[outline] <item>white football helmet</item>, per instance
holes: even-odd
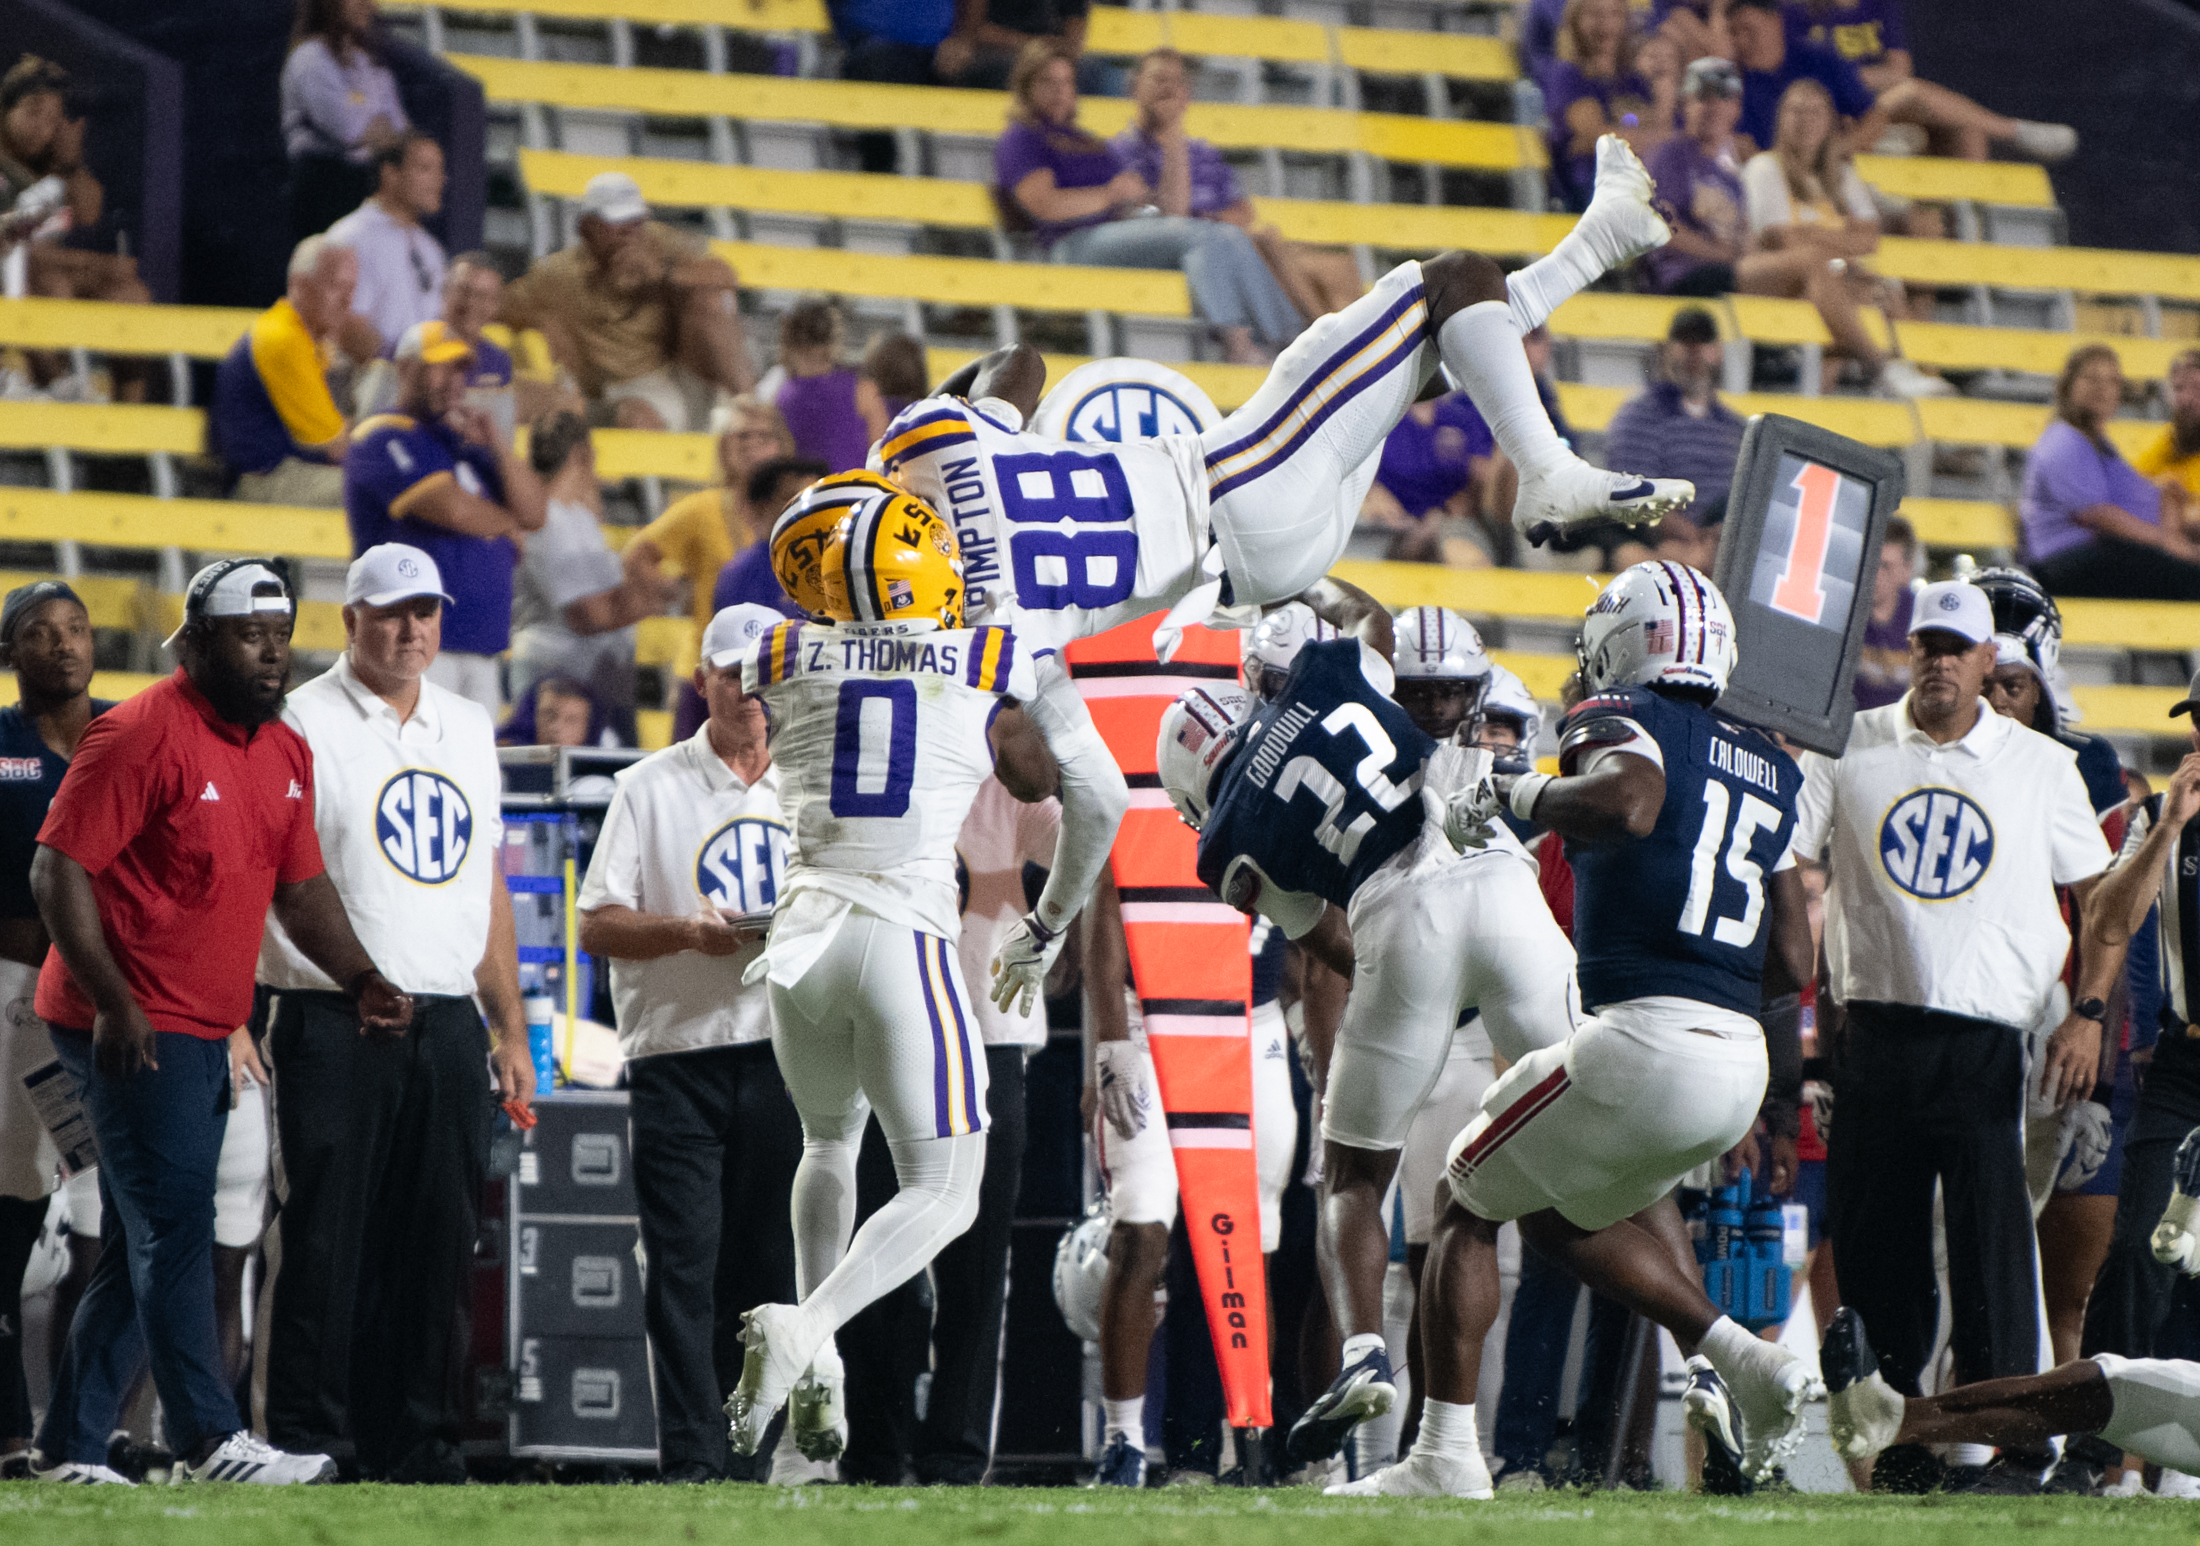
[[[1478,715],[1479,722],[1494,719],[1513,721],[1518,729],[1520,752],[1532,756],[1542,728],[1542,708],[1519,676],[1503,665],[1491,662],[1489,683],[1484,692]]]
[[[1587,611],[1578,647],[1583,688],[1591,693],[1617,686],[1654,685],[1724,691],[1736,661],[1735,624],[1726,602],[1709,578],[1689,566],[1666,560],[1651,560],[1634,565],[1611,580]]]
[[[1052,1284],[1055,1301],[1069,1330],[1083,1341],[1096,1342],[1100,1339],[1100,1313],[1108,1261],[1106,1252],[1111,1223],[1103,1205],[1096,1205],[1084,1218],[1063,1235],[1058,1245],[1053,1267]]]
[[[1299,652],[1308,643],[1339,638],[1341,630],[1317,617],[1306,603],[1294,601],[1265,614],[1256,626],[1245,633],[1241,647],[1241,676],[1246,688],[1258,702],[1266,702],[1278,692]]]
[[[1464,618],[1447,608],[1425,605],[1401,610],[1393,615],[1395,638],[1394,669],[1398,679],[1468,680],[1489,677],[1492,664],[1477,630]]]
[[[1162,713],[1157,739],[1157,770],[1164,789],[1181,818],[1196,831],[1202,826],[1210,810],[1212,782],[1239,744],[1239,732],[1252,716],[1253,702],[1242,689],[1218,683],[1188,690]]]

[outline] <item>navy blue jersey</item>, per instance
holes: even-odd
[[[2058,732],[2054,738],[2074,750],[2077,756],[2077,767],[2097,817],[2123,804],[2130,798],[2119,757],[2112,743],[2102,737],[2073,730]]]
[[[57,788],[69,764],[49,748],[18,704],[0,710],[0,918],[16,919],[40,916],[31,892],[29,875],[40,831]],[[95,717],[113,706],[109,701],[93,700],[92,711]]]
[[[1254,918],[1250,935],[1251,965],[1251,1007],[1257,1007],[1276,1001],[1280,994],[1288,942],[1282,930],[1265,918]]]
[[[1366,877],[1419,835],[1425,816],[1419,793],[1426,763],[1436,745],[1361,668],[1362,642],[1349,638],[1309,644],[1299,652],[1283,690],[1255,716],[1240,750],[1221,775],[1198,847],[1198,875],[1217,892],[1232,861],[1245,855],[1276,887],[1314,893],[1342,907]]]
[[[1761,974],[1768,933],[1767,880],[1789,851],[1803,776],[1794,761],[1763,732],[1720,718],[1708,709],[1640,687],[1612,689],[1587,698],[1569,714],[1560,734],[1604,716],[1631,720],[1656,742],[1664,760],[1665,796],[1654,831],[1645,838],[1610,844],[1566,843],[1575,878],[1574,936],[1582,1001],[1587,1008],[1649,996],[1675,995],[1755,1016],[1761,1005]]]

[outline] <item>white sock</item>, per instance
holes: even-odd
[[[890,1143],[900,1190],[856,1232],[840,1262],[801,1302],[820,1339],[833,1334],[863,1308],[925,1268],[941,1248],[964,1233],[975,1219],[986,1145],[984,1133]]]
[[[1508,275],[1506,283],[1512,317],[1523,335],[1544,324],[1562,303],[1600,278],[1607,269],[1577,225],[1545,256]]]
[[[1760,1345],[1758,1340],[1729,1317],[1721,1316],[1705,1334],[1699,1345],[1699,1351],[1713,1366],[1731,1388],[1743,1363],[1753,1355],[1752,1350]]]
[[[1340,1370],[1350,1367],[1372,1350],[1388,1351],[1385,1340],[1380,1334],[1359,1334],[1343,1339]]]
[[[1415,1451],[1448,1460],[1465,1460],[1479,1454],[1479,1446],[1474,1403],[1455,1404],[1428,1399],[1424,1403],[1420,1427],[1413,1447]]]
[[[796,1256],[798,1301],[824,1280],[842,1258],[853,1230],[856,1205],[856,1169],[859,1139],[815,1139],[805,1136],[802,1156],[792,1185],[791,1214]]]
[[[1569,455],[1544,408],[1511,311],[1505,303],[1488,301],[1472,304],[1444,321],[1438,337],[1442,358],[1488,424],[1498,446],[1526,477]]]
[[[1103,1398],[1104,1416],[1104,1443],[1110,1443],[1119,1435],[1127,1436],[1134,1445],[1142,1448],[1144,1444],[1143,1421],[1143,1394],[1123,1399]]]
[[[1982,1467],[1990,1463],[1995,1453],[1993,1446],[1969,1442],[1956,1442],[1946,1446],[1945,1463],[1951,1466],[1973,1466]]]

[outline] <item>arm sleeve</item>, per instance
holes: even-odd
[[[1743,167],[1742,180],[1748,229],[1753,236],[1768,228],[1789,223],[1792,212],[1789,196],[1776,159],[1768,152],[1751,158]]]
[[[69,856],[90,874],[101,874],[143,829],[157,801],[162,777],[158,769],[157,747],[119,733],[102,733],[102,721],[96,719],[86,732],[46,814],[37,842]]]
[[[2034,489],[2052,506],[2070,512],[2095,504],[2111,502],[2111,491],[2102,459],[2077,431],[2056,421],[2034,450],[2030,464]],[[2053,433],[2059,427],[2064,433]]]
[[[321,42],[310,40],[291,52],[281,73],[282,116],[292,155],[304,148],[319,148],[338,153],[348,147],[344,108],[349,95],[337,68]]]
[[[694,513],[697,503],[717,499],[716,491],[706,489],[677,501],[655,520],[644,526],[630,541],[647,541],[656,546],[665,559],[665,568],[699,583],[700,577],[690,573],[694,552],[693,531],[696,518]]]
[[[627,784],[620,780],[607,811],[576,904],[582,912],[615,905],[642,911],[639,842]]]
[[[454,465],[439,443],[426,436],[405,434],[393,430],[371,435],[351,449],[345,462],[346,484],[359,489],[386,508],[393,518],[403,518],[429,489],[452,480]]]
[[[1052,865],[1039,905],[1040,919],[1067,919],[1081,910],[1106,861],[1130,797],[1126,781],[1066,671],[1050,670],[1044,683],[1025,706],[1058,761],[1061,781],[1061,823]]]
[[[1768,1066],[1766,1093],[1759,1112],[1773,1134],[1793,1138],[1800,1134],[1800,1107],[1803,1079],[1803,1058],[1800,1035],[1801,995],[1789,993],[1764,1004],[1758,1017],[1764,1033]]]
[[[1877,206],[1852,162],[1842,168],[1842,202],[1848,215],[1854,219],[1876,223],[1881,219]]]
[[[994,156],[995,182],[1004,192],[1011,193],[1030,172],[1050,165],[1037,132],[1019,124],[1012,123],[996,143]]]
[[[346,425],[329,392],[321,360],[304,334],[256,324],[252,332],[251,355],[265,391],[291,438],[301,446],[319,449],[343,434]]]
[[[1790,851],[1800,859],[1815,862],[1823,855],[1830,837],[1834,764],[1813,751],[1802,758],[1803,781],[1797,802],[1797,815]]]
[[[2052,873],[2056,885],[2067,885],[2099,875],[2109,866],[2112,856],[2074,761],[2065,761],[2058,773],[2051,821]]]

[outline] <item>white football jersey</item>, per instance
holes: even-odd
[[[1020,432],[957,398],[931,397],[914,404],[895,419],[871,456],[870,468],[890,474],[953,523],[961,548],[970,619],[1010,626],[1036,655],[1058,650],[1071,641],[1172,606],[1202,579],[1197,567],[1205,549],[1206,477],[1204,453],[1197,435],[1178,435],[1114,445],[1077,443]]]
[[[955,843],[979,786],[994,768],[986,730],[1002,699],[1028,699],[1037,693],[1031,663],[1018,636],[1000,627],[951,630],[913,628],[908,624],[787,624],[767,633],[744,662],[744,691],[761,695],[772,719],[771,749],[793,842],[780,917],[803,891],[822,891],[887,919],[952,940],[960,933]]]

